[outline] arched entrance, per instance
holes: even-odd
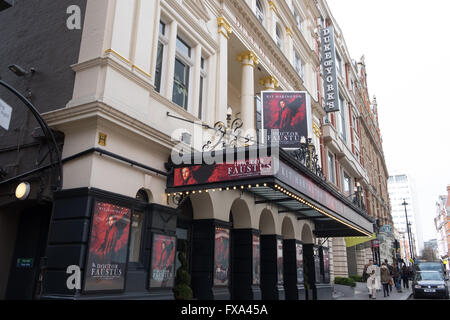
[[[273,212],[268,209],[264,209],[261,213],[259,224],[261,235],[260,239],[261,245],[261,291],[263,300],[284,300],[285,296],[283,284],[283,237],[276,234],[276,229],[275,220]]]
[[[178,209],[177,224],[176,229],[177,245],[177,249],[175,267],[175,275],[177,270],[181,267],[181,263],[179,259],[180,249],[182,247],[181,242],[184,241],[186,246],[186,258],[188,266],[188,272],[191,273],[192,259],[192,231],[193,209],[191,199],[187,197],[181,204]]]
[[[302,227],[302,232],[301,236],[302,242],[306,244],[310,244],[314,243],[313,235],[310,227],[308,224],[304,224],[303,229]]]
[[[230,292],[232,300],[251,300],[260,299],[259,281],[254,281],[254,274],[255,268],[259,268],[259,260],[254,259],[254,255],[253,244],[255,236],[259,244],[259,234],[257,230],[252,229],[250,210],[248,204],[245,200],[238,198],[233,201],[230,212],[230,229],[231,227],[230,241],[231,245],[230,250]]]

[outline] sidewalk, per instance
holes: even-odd
[[[333,292],[333,300],[370,300],[367,287],[366,283],[361,283],[357,282],[355,289],[355,295],[352,297],[346,297],[340,292]],[[394,285],[392,291],[387,298],[383,296],[383,290],[377,292],[376,300],[407,300],[412,293],[411,283],[410,281],[410,285],[409,289],[403,289],[402,287],[402,292],[398,293]]]

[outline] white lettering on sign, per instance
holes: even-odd
[[[1,99],[0,100],[0,126],[6,130],[9,130],[10,120],[11,122],[12,109],[6,102]]]
[[[322,45],[322,70],[324,70],[324,79],[325,107],[325,112],[332,112],[339,111],[339,104],[337,100],[339,96],[338,91],[338,87],[336,71],[336,65],[335,61],[336,55],[334,43],[334,31],[333,27],[321,29]]]

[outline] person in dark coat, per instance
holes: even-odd
[[[401,287],[401,271],[397,263],[395,262],[394,261],[393,268],[393,272],[392,276],[394,280],[395,286],[396,288],[399,293],[402,292]]]
[[[381,278],[381,282],[383,286],[383,289],[384,297],[389,296],[389,284],[391,277],[390,272],[387,266],[386,262],[385,261],[382,265],[382,266],[380,269]]]
[[[401,270],[401,277],[403,284],[403,288],[409,289],[409,270],[405,263]]]
[[[385,259],[385,263],[390,273],[390,274],[392,280],[393,273],[393,269],[392,265],[389,264],[387,259]],[[389,291],[392,292],[392,285],[393,281],[390,281],[389,284]]]

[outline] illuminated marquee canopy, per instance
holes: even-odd
[[[314,175],[305,167],[293,158],[287,151],[279,149],[279,156],[268,154],[269,149],[259,149],[255,152],[249,152],[249,146],[245,149],[234,149],[227,152],[235,153],[236,158],[242,151],[245,155],[244,159],[225,162],[226,156],[224,152],[224,163],[206,164],[186,164],[174,165],[168,178],[167,189],[168,196],[188,196],[204,192],[216,192],[232,190],[243,190],[255,194],[259,200],[255,200],[255,203],[273,203],[279,205],[279,213],[289,212],[295,214],[298,220],[314,220],[316,227],[314,233],[318,237],[371,236],[373,232],[373,219],[343,196],[330,187],[326,182]],[[192,155],[192,159],[199,157]],[[256,156],[250,157],[251,153]]]

